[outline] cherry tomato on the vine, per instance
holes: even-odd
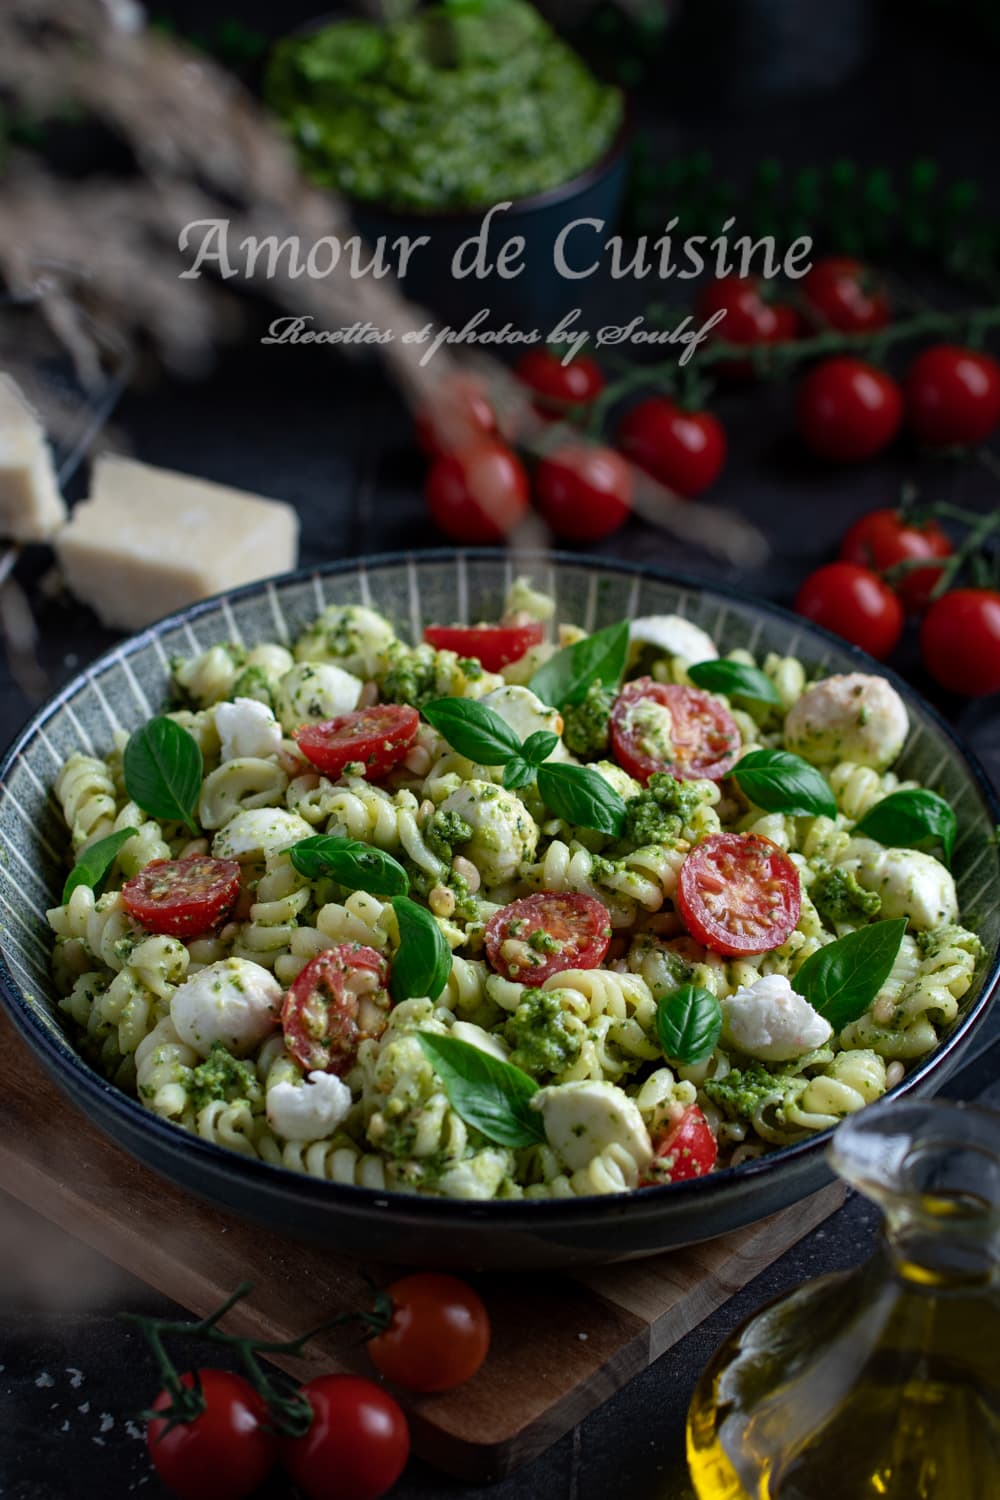
[[[394,1308],[388,1328],[368,1340],[368,1352],[381,1375],[413,1391],[428,1392],[446,1391],[470,1379],[485,1361],[490,1341],[489,1315],[480,1297],[466,1282],[447,1274],[421,1272],[405,1276],[385,1288]]]
[[[190,855],[176,860],[154,859],[126,883],[122,890],[122,901],[128,913],[150,932],[188,938],[210,931],[220,923],[236,902],[240,889],[240,867],[238,862],[205,855]]]
[[[535,407],[541,415],[548,417],[564,416],[592,401],[604,389],[605,381],[599,365],[590,357],[581,353],[564,364],[557,354],[545,348],[527,350],[518,360],[514,368],[515,376],[536,394]]]
[[[781,946],[795,928],[801,912],[801,885],[797,868],[780,846],[759,834],[722,832],[709,835],[688,854],[679,871],[676,904],[688,931],[695,940],[720,955],[735,956],[767,952]]]
[[[897,509],[881,508],[864,515],[848,529],[840,546],[840,559],[884,574],[901,563],[924,559],[947,559],[954,551],[949,538],[935,521],[912,521]],[[942,566],[933,564],[926,567],[906,568],[888,580],[908,611],[917,612],[927,607],[931,593],[941,576]]]
[[[849,333],[870,332],[885,326],[890,319],[890,306],[884,283],[871,269],[848,257],[828,257],[815,262],[800,284],[802,297],[806,304],[810,321],[818,325]]]
[[[719,475],[725,461],[727,445],[724,427],[712,413],[705,411],[688,411],[666,397],[654,396],[643,401],[626,413],[619,429],[618,445],[630,460],[663,485],[688,498],[695,497],[711,485]]]
[[[748,347],[783,343],[796,338],[801,322],[794,306],[779,300],[772,290],[771,284],[753,276],[743,277],[731,275],[705,283],[696,297],[696,312],[704,320],[721,311],[726,315],[711,331],[711,337],[719,341]],[[752,374],[752,362],[739,360],[728,362],[720,368],[722,372],[737,376]]]
[[[436,458],[448,453],[461,452],[485,439],[498,437],[496,415],[480,384],[472,376],[460,375],[447,378],[437,393],[434,405],[418,411],[415,418],[415,432],[420,447],[428,458]]]
[[[426,497],[431,516],[438,528],[454,541],[471,544],[487,544],[500,541],[520,522],[528,508],[529,485],[523,466],[512,450],[501,443],[483,441],[461,453],[444,455],[436,460],[426,478]]]
[[[1000,364],[985,352],[940,343],[927,349],[916,357],[905,376],[904,388],[907,422],[917,441],[933,447],[980,443],[989,437],[1000,423]]]
[[[983,588],[965,588],[947,592],[932,602],[922,622],[920,641],[922,657],[929,672],[942,686],[963,696],[977,697],[1000,692],[1000,592]]]
[[[640,1182],[640,1187],[687,1180],[705,1175],[713,1169],[718,1157],[718,1146],[707,1119],[698,1105],[691,1105],[653,1141],[653,1162]]]
[[[329,777],[338,778],[350,763],[363,763],[365,777],[371,781],[379,779],[403,759],[415,740],[419,725],[418,711],[407,705],[381,704],[347,713],[326,721],[306,724],[296,731],[294,737],[301,751],[315,767]]]
[[[191,1421],[169,1426],[166,1418],[150,1418],[147,1427],[147,1449],[155,1470],[166,1486],[184,1500],[242,1500],[253,1493],[266,1479],[277,1460],[278,1446],[266,1404],[245,1378],[224,1370],[207,1368],[196,1371],[205,1409]],[[171,1405],[171,1394],[163,1389],[151,1404],[154,1411],[162,1411]],[[196,1384],[194,1374],[182,1374],[181,1383],[190,1388]]]
[[[541,461],[535,475],[535,494],[539,510],[558,538],[574,541],[594,541],[602,539],[622,527],[630,512],[633,487],[632,474],[628,464],[620,455],[607,447],[581,443],[561,446]]]
[[[852,356],[835,356],[817,365],[807,374],[799,388],[797,403],[797,418],[800,435],[808,447],[820,457],[837,462],[854,462],[871,458],[889,445],[898,433],[902,418],[902,399],[896,382],[882,370]]]
[[[853,563],[842,561],[825,565],[806,577],[794,602],[798,613],[860,647],[879,660],[887,659],[898,642],[904,625],[904,613],[900,600],[889,586],[873,571]]]
[[[281,1459],[290,1478],[309,1500],[376,1500],[390,1489],[401,1475],[409,1456],[410,1440],[406,1417],[393,1397],[375,1382],[347,1374],[319,1376],[302,1386],[301,1393],[313,1410],[313,1421],[304,1436],[281,1438]]]

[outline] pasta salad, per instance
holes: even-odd
[[[329,606],[292,645],[218,646],[172,662],[174,702],[100,757],[70,754],[55,785],[73,848],[62,903],[49,912],[60,1004],[83,1056],[159,1116],[226,1148],[324,1180],[457,1198],[504,1199],[616,1193],[704,1175],[830,1127],[890,1089],[953,1021],[983,950],[961,922],[949,863],[956,819],[943,798],[892,771],[909,731],[905,706],[885,678],[856,673],[812,681],[797,658],[719,652],[706,632],[680,616],[650,616],[589,633],[553,620],[553,602],[519,579],[499,624],[432,627],[412,646],[380,615],[361,605]]]

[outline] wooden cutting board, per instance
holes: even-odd
[[[453,1474],[475,1482],[499,1478],[536,1456],[675,1344],[727,1299],[842,1204],[843,1188],[838,1184],[752,1227],[699,1246],[640,1261],[570,1273],[473,1277],[490,1310],[494,1337],[488,1361],[472,1381],[445,1395],[405,1398],[416,1453]],[[131,1158],[87,1121],[41,1071],[6,1017],[0,1012],[0,1047],[5,1058],[4,1087],[0,1094],[0,1187],[200,1317],[215,1308],[243,1281],[253,1281],[255,1292],[226,1321],[225,1328],[269,1340],[288,1340],[346,1308],[366,1306],[371,1294],[358,1264],[259,1228],[200,1203]],[[371,1371],[355,1332],[340,1329],[313,1342],[303,1356],[274,1361],[298,1378],[331,1371]]]

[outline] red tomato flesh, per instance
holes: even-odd
[[[177,860],[153,860],[122,887],[122,899],[127,911],[148,931],[186,938],[210,931],[218,925],[235,904],[240,890],[240,867],[238,862],[204,855],[193,855]]]
[[[646,676],[626,684],[616,700],[611,713],[611,745],[616,759],[623,768],[645,785],[654,772],[668,771],[678,779],[721,779],[734,765],[741,746],[741,737],[735,721],[724,706],[705,692],[675,684],[661,684]],[[642,725],[642,704],[657,705],[669,713],[670,754],[660,754]]]
[[[410,1443],[407,1421],[395,1398],[371,1380],[351,1375],[327,1375],[314,1378],[300,1389],[314,1411],[313,1421],[305,1436],[281,1440],[281,1459],[290,1479],[309,1500],[377,1500],[393,1486],[406,1466]]]
[[[368,1353],[381,1375],[413,1391],[436,1392],[451,1389],[472,1377],[485,1361],[490,1341],[490,1319],[480,1296],[465,1282],[448,1274],[422,1272],[404,1276],[385,1289],[394,1304],[390,1326],[368,1340]]]
[[[369,946],[345,943],[322,952],[302,970],[285,996],[281,1019],[287,1049],[306,1071],[326,1071],[342,1076],[353,1066],[361,1041],[378,1036],[384,1031],[391,1003],[387,987],[389,970],[386,959]]]
[[[385,704],[347,713],[326,721],[307,724],[295,731],[294,737],[303,753],[318,770],[332,778],[339,777],[350,763],[363,763],[365,779],[376,780],[383,776],[405,757],[415,740],[419,725],[419,712],[410,706]]]
[[[261,1486],[276,1463],[278,1448],[266,1403],[244,1377],[223,1370],[208,1368],[196,1372],[204,1401],[204,1410],[191,1421],[168,1427],[166,1419],[153,1418],[147,1423],[147,1449],[154,1468],[166,1486],[184,1500],[243,1500]],[[170,1392],[162,1390],[152,1403],[153,1411],[161,1411],[172,1405]],[[188,1372],[180,1377],[184,1387],[194,1387],[196,1377]]]
[[[464,627],[458,626],[428,626],[424,632],[424,641],[436,649],[456,652],[461,657],[477,659],[486,671],[497,672],[510,663],[520,659],[529,649],[544,641],[545,629],[541,622],[533,621],[526,624]]]
[[[508,904],[493,915],[487,924],[485,938],[488,958],[494,969],[508,979],[537,986],[556,973],[569,969],[597,968],[605,956],[611,939],[611,925],[608,911],[602,902],[586,894],[541,892]]]
[[[767,838],[755,834],[723,833],[711,835],[689,853],[680,870],[676,904],[690,934],[706,947],[725,956],[761,953],[780,947],[797,925],[801,907],[801,888],[797,868],[780,847]]]
[[[668,1127],[653,1143],[654,1159],[647,1173],[640,1182],[640,1186],[652,1186],[664,1183],[688,1180],[708,1174],[715,1167],[718,1156],[717,1143],[705,1115],[696,1104],[686,1109],[679,1119]]]

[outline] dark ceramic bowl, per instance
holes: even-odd
[[[598,1262],[638,1256],[711,1238],[764,1217],[814,1191],[830,1178],[823,1154],[828,1133],[698,1180],[627,1195],[569,1200],[472,1203],[384,1192],[318,1180],[228,1152],[164,1121],[103,1079],[73,1049],[62,1029],[49,967],[51,938],[43,912],[59,899],[67,835],[50,790],[61,763],[76,748],[107,750],[116,726],[131,730],[155,712],[166,692],[170,657],[229,640],[252,642],[295,634],[325,603],[370,603],[419,640],[425,623],[495,616],[512,577],[513,563],[504,553],[447,551],[343,563],[248,586],[162,621],[101,658],[66,686],[17,738],[0,767],[0,988],[5,1006],[23,1037],[61,1089],[114,1139],[160,1173],[214,1204],[343,1252],[412,1263],[513,1269]],[[983,773],[943,720],[903,682],[855,649],[779,609],[644,567],[557,554],[518,558],[518,567],[557,597],[559,617],[593,628],[642,613],[679,612],[706,628],[723,647],[798,654],[822,671],[878,670],[891,680],[907,704],[912,729],[900,763],[904,773],[940,789],[957,810],[961,829],[953,861],[963,913],[983,939],[985,954],[956,1020],[934,1053],[918,1061],[890,1097],[935,1090],[953,1066],[961,1044],[985,1012],[1000,966],[1000,854],[993,839],[1000,809]]]

